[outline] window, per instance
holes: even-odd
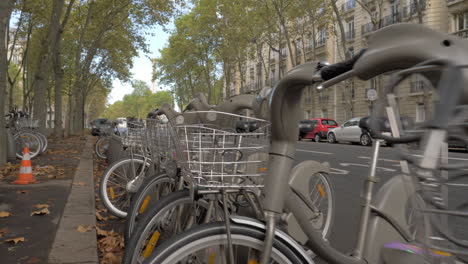
[[[354,18],[348,21],[346,26],[347,28],[347,32],[345,33],[346,37],[346,40],[350,40],[354,39],[355,35],[354,22]]]
[[[321,29],[316,33],[318,33],[317,36],[317,43],[316,41],[317,46],[320,46],[325,44],[326,38],[326,30],[323,28]]]
[[[421,122],[425,121],[425,111],[426,113],[425,105],[422,103],[420,103],[416,105],[416,122]]]
[[[282,57],[286,57],[286,47],[283,47],[281,50],[281,55]]]
[[[298,39],[296,42],[296,55],[300,55],[298,54],[302,53],[303,45],[302,39]]]
[[[468,12],[464,12],[464,13],[457,14],[455,17],[455,22],[457,32],[458,31],[466,29],[468,29]]]
[[[323,120],[321,121],[322,125],[324,125],[337,126],[337,123],[333,120]],[[328,114],[327,110],[325,109],[321,111],[325,111]]]
[[[369,82],[370,88],[368,89],[377,89],[377,79],[375,78],[373,78],[369,80]]]

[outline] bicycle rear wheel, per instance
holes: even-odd
[[[149,264],[166,264],[189,263],[201,263],[210,264],[227,263],[228,241],[226,231],[226,227],[224,222],[217,222],[199,226],[179,234],[163,244],[148,258],[142,263]],[[234,263],[239,264],[243,264],[260,263],[260,259],[264,244],[264,231],[248,226],[232,223],[230,228],[234,257]],[[294,248],[290,247],[279,239],[275,239],[269,264],[293,264],[314,263],[309,259],[308,261],[295,252]]]
[[[176,182],[175,179],[170,177],[165,174],[161,174],[159,175],[155,175],[145,180],[145,181],[139,189],[132,197],[126,220],[125,233],[125,241],[129,241],[132,233],[139,221],[144,212],[152,208],[158,203],[161,198],[175,191],[176,185],[175,187]]]
[[[127,183],[137,176],[144,174],[149,164],[142,159],[136,158],[124,158],[117,161],[110,165],[103,174],[100,185],[100,194],[101,200],[106,208],[114,215],[121,218],[125,218],[130,204],[131,193],[127,191]]]
[[[14,138],[16,150],[16,156],[20,159],[24,158],[23,157],[23,150],[26,145],[29,149],[30,157],[31,159],[35,157],[40,153],[41,149],[41,142],[38,136],[33,133],[29,132],[20,132],[16,134],[15,133]]]
[[[109,137],[100,137],[95,144],[95,155],[102,159],[107,159],[107,155],[106,153],[109,147],[110,141],[109,142]]]

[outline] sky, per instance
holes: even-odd
[[[159,54],[159,49],[162,49],[169,37],[169,33],[164,32],[161,26],[157,26],[150,32],[154,35],[146,37],[149,48],[150,54],[146,54],[140,51],[138,57],[134,58],[133,63],[133,67],[131,71],[133,75],[133,79],[145,81],[151,88],[153,92],[155,92],[162,89],[156,84],[151,82],[152,74],[152,64],[150,58],[158,57],[160,53]],[[111,92],[108,97],[108,104],[111,104],[117,101],[122,99],[126,94],[130,94],[133,89],[130,83],[123,83],[116,79],[113,82],[113,87]],[[168,28],[173,28],[170,24]]]

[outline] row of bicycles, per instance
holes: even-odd
[[[127,133],[118,140],[109,140],[116,135],[103,136],[103,157],[108,155],[116,141],[125,155],[110,165],[102,176],[100,187],[101,200],[111,213],[126,220],[124,263],[148,263],[159,264],[192,263],[222,264],[311,263],[322,261],[333,264],[396,263],[459,263],[468,261],[467,229],[458,220],[468,216],[465,205],[455,206],[449,204],[448,184],[466,180],[468,165],[462,162],[448,163],[442,158],[446,142],[456,134],[456,140],[466,141],[460,134],[460,129],[467,133],[468,107],[467,73],[468,41],[414,24],[396,24],[377,31],[369,38],[368,47],[351,59],[334,65],[313,62],[300,65],[289,71],[271,91],[264,90],[257,95],[237,95],[219,105],[209,105],[200,94],[180,113],[166,105],[148,114],[148,118],[128,126]],[[374,139],[371,162],[362,191],[361,214],[354,251],[346,253],[338,251],[327,241],[333,226],[336,207],[329,165],[310,160],[298,163],[294,160],[303,88],[313,86],[321,90],[353,77],[366,80],[382,74],[390,74],[389,81],[374,108],[366,126]],[[420,134],[404,134],[396,92],[401,83],[414,74],[422,74],[437,90],[434,115]],[[399,153],[401,172],[388,180],[376,191],[376,185],[381,179],[376,171],[380,146],[385,141],[395,145]],[[236,122],[240,119],[256,123],[254,131],[236,132]],[[384,116],[389,122],[392,134],[383,134],[378,121]],[[252,110],[254,116],[242,116],[238,113],[246,109]]]
[[[31,159],[45,152],[48,146],[48,141],[46,136],[39,131],[38,120],[32,119],[28,113],[16,109],[12,109],[5,115],[8,140],[9,151],[15,153],[17,158],[22,159],[23,157],[23,148],[28,146]]]

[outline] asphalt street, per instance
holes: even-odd
[[[299,162],[307,160],[315,160],[321,162],[328,162],[332,168],[330,176],[334,190],[335,200],[335,216],[332,231],[330,238],[330,242],[334,247],[343,252],[350,252],[354,249],[357,238],[361,204],[361,193],[363,189],[364,181],[369,172],[369,166],[372,154],[372,147],[367,147],[358,145],[344,144],[331,144],[324,141],[319,143],[308,141],[299,141],[297,144],[296,161]],[[378,190],[387,180],[401,172],[396,148],[387,147],[385,145],[381,147],[377,168],[377,174],[380,180],[374,190]],[[449,186],[449,203],[464,204],[468,201],[466,193],[466,188],[468,188],[468,180],[463,180]],[[464,162],[468,161],[468,153],[461,150],[450,150],[449,155],[449,162]],[[456,224],[464,226],[466,231],[466,220],[455,219]]]

